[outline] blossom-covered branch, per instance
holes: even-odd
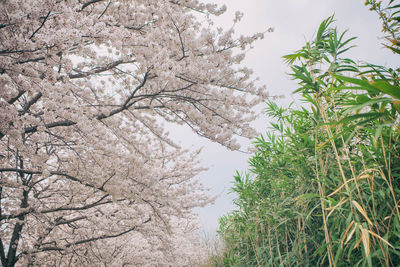
[[[121,0],[103,1],[2,0],[0,10],[0,257],[3,266],[63,265],[80,266],[120,266],[161,265],[167,262],[175,266],[199,265],[204,255],[195,233],[197,219],[192,213],[193,208],[205,205],[212,200],[196,177],[204,168],[199,166],[197,158],[199,151],[188,151],[177,145],[177,140],[169,136],[163,124],[171,123],[189,126],[195,133],[232,149],[239,149],[235,136],[253,137],[255,131],[248,125],[255,116],[251,109],[266,98],[265,88],[256,87],[251,78],[251,70],[241,66],[247,48],[263,34],[235,38],[233,29],[225,32],[199,22],[198,16],[204,14],[208,17],[222,14],[227,7],[195,1]]]

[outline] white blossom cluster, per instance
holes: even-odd
[[[3,266],[198,266],[204,261],[205,251],[196,237],[196,217],[192,212],[193,208],[205,205],[211,201],[196,177],[202,169],[195,158],[199,151],[188,151],[175,144],[176,139],[164,130],[163,122],[186,125],[198,134],[232,149],[240,148],[234,136],[252,137],[255,133],[248,124],[255,118],[251,109],[266,97],[265,89],[256,87],[251,80],[251,70],[238,65],[243,61],[246,49],[263,34],[235,39],[233,29],[225,32],[198,22],[198,14],[208,17],[222,14],[227,8],[192,0],[0,0],[0,258]],[[242,13],[236,13],[235,24],[242,17]]]

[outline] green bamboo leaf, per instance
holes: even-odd
[[[323,34],[327,29],[329,26],[334,20],[334,16],[332,16],[328,18],[321,23],[318,29],[316,39],[317,42],[322,40]]]
[[[394,108],[398,111],[399,114],[400,112],[400,103],[398,103],[394,102],[393,104]]]
[[[387,7],[389,8],[388,9],[400,8],[400,4],[392,6]]]
[[[351,46],[337,52],[337,55],[341,55],[340,54],[344,53],[350,49],[355,47],[357,46],[352,45],[354,46]]]
[[[296,60],[306,56],[307,54],[302,51],[299,51],[296,53],[283,56],[284,60],[285,63],[289,64],[293,64],[294,60],[295,62]]]
[[[337,74],[333,74],[331,75],[337,79],[342,80],[344,80],[343,81],[355,84],[361,86],[361,87],[370,88],[374,90],[376,90],[377,89],[368,82],[368,81],[361,79],[344,76]]]
[[[343,67],[336,69],[336,72],[357,72],[359,71],[358,68],[357,68],[353,66],[345,66],[347,67]]]
[[[352,37],[347,40],[341,43],[340,42],[339,48],[343,47],[352,41],[358,38],[356,37]],[[347,31],[344,31],[343,34],[342,34],[340,39],[342,39],[342,38]]]
[[[301,195],[297,198],[302,199],[307,199],[320,198],[320,195],[315,193],[309,193]]]
[[[379,90],[375,88],[371,89],[366,89],[365,87],[359,86],[352,86],[342,85],[335,88],[337,90],[342,90],[346,89],[353,90],[367,90],[369,94],[373,95],[377,95],[381,92]]]
[[[369,83],[368,81],[361,79],[354,78],[340,75],[338,74],[332,74],[332,76],[339,80],[358,85],[361,87],[345,87],[343,88],[350,89],[366,90],[369,92],[374,93],[378,93],[380,90],[374,86]]]
[[[385,80],[376,80],[372,82],[372,86],[373,86],[378,89],[382,92],[391,96],[397,99],[400,99],[400,87],[396,86],[395,86],[391,84]]]
[[[360,104],[366,103],[372,99],[368,96],[364,94],[361,95],[358,95],[356,98],[357,103],[362,103]]]
[[[387,115],[383,113],[374,112],[370,112],[368,113],[357,114],[350,116],[346,117],[335,123],[338,124],[345,124],[351,121],[359,119],[368,119],[368,121],[383,117]]]
[[[367,99],[362,97],[357,100],[364,101],[366,102],[360,102],[360,104],[356,104],[351,107],[345,111],[345,114],[351,113],[355,111],[358,111],[368,106],[372,106],[374,104],[381,103],[386,104],[391,102],[392,100],[389,98],[377,98],[369,100],[368,101]],[[369,99],[368,96],[367,98]]]
[[[386,47],[390,49],[395,53],[400,54],[400,49],[395,48],[387,45],[383,45]]]

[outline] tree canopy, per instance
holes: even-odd
[[[164,1],[152,0],[68,0],[64,1],[42,0],[0,0],[0,246],[0,257],[3,266],[52,266],[103,265],[124,266],[155,265],[167,262],[175,266],[199,263],[202,256],[194,232],[196,226],[192,208],[206,204],[210,200],[195,177],[201,170],[196,159],[197,151],[188,151],[179,147],[171,136],[163,129],[163,122],[186,125],[198,134],[232,149],[239,148],[235,136],[251,137],[254,133],[249,124],[255,115],[249,110],[265,98],[265,90],[254,85],[251,79],[251,71],[239,65],[244,58],[246,48],[264,35],[234,37],[234,30],[213,29],[210,16],[222,14],[226,8],[197,1],[175,0]],[[235,22],[241,18],[238,12]]]

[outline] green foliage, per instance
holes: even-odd
[[[334,21],[332,16],[322,22],[313,41],[307,43],[302,49],[284,57],[293,70],[292,77],[300,84],[296,91],[306,104],[301,108],[281,108],[271,101],[267,102],[266,114],[273,119],[270,131],[255,140],[257,151],[250,161],[251,168],[247,174],[236,174],[232,190],[239,195],[235,201],[238,209],[220,218],[220,233],[225,243],[225,249],[218,266],[301,266],[398,266],[400,262],[400,137],[399,118],[400,106],[399,69],[394,70],[372,64],[359,66],[351,59],[342,57],[354,38],[345,39],[345,33],[339,33],[332,25]],[[380,4],[373,1],[366,1],[371,8],[380,12],[390,11],[390,15],[381,18],[386,24],[385,31],[391,34],[392,51],[397,54],[400,5],[391,0],[387,9],[382,9]]]

